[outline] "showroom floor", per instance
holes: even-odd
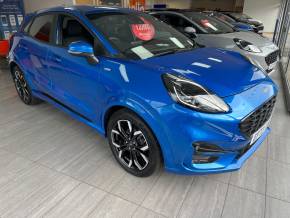
[[[149,178],[136,178],[126,173],[117,165],[110,152],[107,142],[86,125],[74,120],[64,113],[45,103],[37,106],[26,106],[19,100],[12,84],[8,70],[2,62],[0,70],[0,217],[114,217],[187,217],[207,218],[224,217],[230,218],[237,217],[249,218],[254,217],[289,218],[290,209],[290,115],[285,112],[282,93],[279,94],[278,103],[272,123],[273,131],[261,148],[246,164],[240,171],[226,174],[205,176],[186,176],[170,174],[162,171]],[[274,73],[275,79],[280,86],[279,73]]]

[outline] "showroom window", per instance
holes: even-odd
[[[285,91],[287,102],[289,112],[290,110],[290,69],[289,65],[290,59],[290,10],[290,0],[283,0],[281,3],[279,15],[276,24],[276,30],[274,36],[274,42],[279,46],[281,58],[281,66],[283,81],[285,85],[286,89]]]
[[[41,41],[46,42],[50,42],[51,37],[52,29],[53,22],[55,15],[44,15],[35,18],[29,30],[29,35]]]

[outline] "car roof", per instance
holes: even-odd
[[[203,11],[198,10],[188,9],[184,9],[168,8],[162,8],[160,9],[149,9],[145,11],[150,12],[177,12],[181,13],[186,12],[194,12],[199,13]]]
[[[72,6],[60,6],[44,9],[40,10],[35,13],[40,14],[40,13],[57,12],[79,12],[83,14],[99,13],[108,12],[119,12],[132,13],[136,13],[137,11],[132,9],[126,8],[114,7],[98,6],[80,5],[74,5]]]
[[[154,13],[155,14],[167,12],[167,13],[184,14],[186,12],[190,12],[194,14],[205,14],[205,15],[207,14],[200,11],[198,11],[187,9],[175,9],[177,10],[173,9],[165,9],[163,10],[152,10],[148,11],[148,13],[152,13],[152,14]]]
[[[151,8],[153,9],[148,9],[145,11],[153,12],[168,11],[180,11],[183,9],[169,8]]]

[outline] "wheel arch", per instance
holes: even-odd
[[[13,79],[14,74],[13,76],[13,71],[15,67],[18,67],[19,68],[18,64],[14,61],[11,61],[9,64],[10,73]]]
[[[150,123],[148,116],[145,118],[142,116],[140,111],[139,111],[135,108],[128,105],[114,105],[107,109],[103,119],[103,126],[106,138],[107,136],[107,127],[110,117],[115,113],[120,110],[127,110],[133,113],[145,123],[152,133],[160,149],[161,158],[162,164],[164,164],[166,160],[166,154],[168,151],[168,149],[163,148],[163,147],[159,139],[158,134],[156,134],[156,129],[151,127]],[[142,115],[147,114],[145,110],[144,112],[142,109]]]

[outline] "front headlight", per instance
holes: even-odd
[[[235,38],[234,40],[233,38],[233,40],[239,48],[240,48],[246,51],[256,53],[261,53],[262,51],[256,46],[251,43],[244,40]]]
[[[172,99],[178,103],[183,105],[194,109],[198,111],[209,113],[224,113],[229,112],[229,106],[220,98],[216,95],[208,91],[200,85],[192,81],[185,78],[176,76],[171,74],[164,74],[162,77],[165,85]]]

